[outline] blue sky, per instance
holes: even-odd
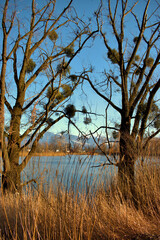
[[[91,76],[92,80],[100,81],[103,78],[102,73],[103,69],[109,70],[111,66],[110,62],[106,62],[107,51],[104,46],[102,39],[101,40],[98,36],[93,43],[89,42],[85,48],[81,52],[71,64],[71,73],[80,73],[83,67],[88,68],[93,65],[94,70]],[[71,98],[68,103],[74,103],[79,110],[83,104],[86,106],[87,110],[91,110],[100,114],[105,114],[105,109],[107,104],[104,100],[97,96],[88,84],[85,84],[83,88],[84,94],[82,94],[81,87],[80,85],[75,93]],[[85,21],[88,17],[92,19],[92,30],[96,29],[96,24],[93,15],[99,6],[99,0],[74,0],[73,4],[80,18],[81,18]],[[83,125],[83,117],[78,113],[76,119],[77,126],[85,132],[89,131],[89,129],[94,130],[95,126],[100,126],[105,124],[105,118],[93,116],[93,124],[89,125],[88,127]],[[128,32],[127,37],[129,40],[133,38],[137,32],[135,28],[136,24],[133,18],[129,18],[125,21],[126,27]],[[115,112],[111,107],[108,115],[109,124],[113,126],[115,122],[119,122],[120,118],[119,114]],[[53,131],[54,133],[58,133],[66,128],[67,128],[67,120],[65,120],[60,122],[54,127],[49,131]],[[70,0],[57,0],[56,7],[56,11],[60,12],[69,1]],[[111,31],[106,23],[105,28],[110,44],[114,47],[115,42]],[[140,0],[139,6],[136,6],[136,12],[141,18],[142,16],[141,12],[145,5],[146,1],[144,0]],[[30,1],[18,0],[18,5],[23,8]],[[118,94],[115,94],[115,99],[116,103],[120,106],[121,100]],[[151,0],[150,11],[152,11],[155,6],[155,1]],[[77,131],[73,128],[71,128],[71,134],[77,134]],[[44,0],[37,0],[39,5],[43,4]],[[112,3],[116,2],[111,0],[111,4]],[[133,2],[132,0],[128,2]]]
[[[73,62],[72,67],[73,71],[78,69],[80,65],[84,66],[88,66],[92,65],[94,67],[94,71],[92,77],[92,79],[100,80],[102,77],[101,73],[104,69],[109,70],[110,64],[104,60],[107,54],[107,53],[102,40],[98,37],[91,48],[87,48],[83,49],[79,57]],[[75,7],[79,15],[84,19],[87,17],[92,17],[94,20],[93,15],[94,11],[96,11],[99,6],[99,0],[83,0],[81,1],[75,0],[73,4]],[[94,111],[94,109],[100,113],[105,114],[106,102],[98,97],[92,90],[89,85],[86,86],[87,92],[87,97],[83,97],[84,101],[81,102],[87,101]],[[133,17],[132,18],[128,18],[125,22],[128,32],[127,38],[132,41],[134,37],[138,32],[136,29],[136,23]],[[109,111],[108,117],[110,124],[111,124],[119,120],[120,116],[111,107]],[[141,0],[135,8],[136,13],[138,14],[140,19],[142,16],[142,12],[145,6],[146,1]],[[109,38],[110,43],[115,47],[115,42],[112,36],[112,32],[106,27],[106,31]],[[100,126],[105,124],[103,116],[101,117],[95,122]],[[154,9],[155,5],[155,1],[151,0],[150,6],[149,13]],[[76,93],[72,98],[74,102],[78,103],[79,101]],[[117,95],[115,99],[116,103],[120,104],[120,97]],[[59,4],[64,1],[59,0]],[[93,28],[97,26],[94,23]],[[111,4],[115,2],[116,1],[111,1]]]
[[[89,66],[91,65],[95,68],[91,77],[94,80],[100,81],[102,77],[102,73],[101,73],[104,69],[109,70],[111,65],[110,63],[105,61],[107,53],[102,40],[98,37],[97,37],[92,47],[83,49],[79,57],[73,62],[72,67],[73,71],[78,69],[80,65],[85,66]],[[91,106],[93,111],[100,113],[105,115],[105,110],[107,103],[95,94],[88,84],[87,84],[85,88],[87,95],[87,97],[83,95],[81,100],[78,96],[77,91],[70,101],[75,103],[80,106],[83,102]],[[77,11],[81,18],[92,17],[94,20],[93,15],[94,11],[96,11],[99,5],[99,0],[83,0],[81,1],[75,0],[73,4],[77,10]],[[137,25],[135,19],[132,17],[127,17],[125,21],[125,30],[127,34],[128,41],[131,41],[131,45],[133,43],[133,39],[139,32],[137,29]],[[113,126],[115,122],[120,122],[120,115],[111,108],[109,110],[108,118],[109,122],[108,122],[110,126]],[[142,18],[142,14],[145,7],[146,2],[145,0],[141,0],[137,5],[134,10],[140,19]],[[112,36],[113,36],[111,30],[109,30],[107,25],[105,25],[106,29],[105,30],[107,34],[111,46],[115,47],[115,41]],[[98,126],[105,125],[105,117],[97,117],[92,121]],[[151,1],[149,6],[148,17],[152,12],[157,5],[156,1],[152,0]],[[120,106],[121,104],[121,97],[117,94],[114,99],[116,103]],[[83,118],[79,117],[77,122],[78,126],[83,128],[82,123],[82,119]],[[94,129],[94,125],[90,125],[87,129]],[[135,1],[128,1],[130,5]],[[160,69],[158,68],[156,73],[157,75]],[[159,9],[156,13],[158,15],[160,11]],[[140,51],[144,48],[142,44]],[[152,56],[154,59],[154,54],[152,51]],[[115,2],[116,1],[111,1],[111,4]],[[93,22],[93,30],[95,26]],[[60,0],[59,3],[62,1]],[[80,94],[80,89],[79,92]],[[158,94],[157,97],[158,99]]]

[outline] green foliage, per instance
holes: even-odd
[[[149,121],[153,121],[153,122],[152,126],[157,129],[160,128],[160,110],[158,106],[154,103],[153,102],[151,109],[151,110],[149,114]],[[144,115],[147,107],[147,103],[146,102],[144,103],[140,105],[139,104],[138,110],[139,108],[139,116],[142,118]]]
[[[58,35],[55,30],[53,30],[49,32],[48,36],[51,41],[56,41],[58,39]]]
[[[154,103],[153,102],[149,116],[149,120],[151,121],[152,120],[155,118],[156,118],[156,117],[160,110],[159,110],[158,106]],[[146,105],[147,108],[147,103],[145,103]]]
[[[53,92],[53,91],[52,87],[49,86],[47,90],[47,95],[46,93],[47,98],[50,98],[52,96]]]
[[[54,123],[54,120],[52,118],[48,118],[46,122],[49,124],[49,125]]]
[[[153,63],[154,63],[154,59],[150,57],[150,58],[147,59],[146,62],[147,67],[152,67]]]
[[[109,59],[110,59],[113,64],[118,64],[120,59],[119,54],[116,49],[112,49],[110,52],[109,50],[107,55]]]
[[[87,116],[87,111],[87,110],[85,106],[82,106],[82,113],[85,114],[86,114],[85,118],[84,119],[83,123],[87,125],[91,123],[92,121],[91,117],[89,116]]]
[[[152,105],[151,112],[156,114],[160,111],[158,106],[154,103]]]
[[[138,109],[138,113],[139,117],[143,117],[144,114],[146,109],[146,103],[142,103],[144,104],[139,104]]]
[[[133,40],[134,43],[137,43],[138,37],[136,36]]]
[[[153,102],[149,116],[149,120],[153,120],[156,116],[160,110],[159,110],[158,106],[154,103]],[[139,108],[139,111],[142,117],[144,115],[147,107],[147,102],[146,102],[142,104],[140,104],[138,108]]]
[[[135,61],[139,61],[140,60],[140,56],[138,55],[135,56]]]
[[[5,125],[4,129],[6,133],[7,132],[8,132],[10,128],[8,125]]]
[[[149,120],[152,121],[153,121],[153,122],[152,126],[157,129],[159,129],[160,127],[160,110],[158,106],[154,103],[153,102],[149,116]]]
[[[112,132],[112,135],[113,139],[117,139],[119,136],[119,132],[115,130]],[[120,124],[116,122],[115,123],[115,127],[116,129],[120,129]]]
[[[83,122],[85,122],[83,123],[87,125],[90,124],[92,121],[90,117],[85,117]]]
[[[77,81],[77,76],[75,75],[70,75],[69,77],[73,83],[74,82]]]
[[[138,75],[140,74],[142,70],[141,67],[137,67],[136,71],[135,69],[135,74]]]
[[[62,95],[65,97],[69,97],[72,93],[72,89],[70,85],[65,84],[62,86],[63,92],[62,90]]]
[[[69,66],[67,66],[67,62],[63,63],[61,63],[57,65],[57,70],[58,72],[62,72],[62,76],[66,77],[70,72],[71,67]]]
[[[64,48],[63,49],[67,57],[72,57],[74,54],[74,43],[72,44],[68,47]]]
[[[47,93],[47,98],[52,98],[50,97],[55,98],[58,100],[60,100],[62,98],[62,94],[59,92],[57,88],[53,88],[53,90],[51,86],[49,88],[48,86]]]
[[[82,106],[82,113],[85,114],[87,113],[87,108],[86,110],[85,106]]]
[[[65,113],[69,118],[73,118],[75,116],[76,110],[75,106],[72,104],[68,104],[70,105],[67,105],[65,109]]]
[[[26,69],[26,72],[29,73],[33,72],[34,68],[36,67],[36,63],[31,59],[29,59]]]
[[[154,128],[159,129],[160,127],[160,115],[154,122],[153,124]]]
[[[52,99],[58,101],[58,102],[65,98],[69,97],[72,93],[72,89],[69,85],[65,84],[61,87],[61,89],[60,90],[57,88],[48,87],[46,96],[48,97],[46,98],[51,98],[52,96]],[[59,91],[61,90],[62,88],[62,91]]]
[[[115,123],[115,128],[120,129],[120,125],[121,126],[119,123]]]
[[[112,136],[114,140],[118,138],[119,134],[120,133],[114,130],[112,133]]]

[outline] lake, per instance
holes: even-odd
[[[52,190],[56,192],[59,187],[67,190],[71,190],[77,192],[86,192],[91,191],[99,186],[106,184],[110,184],[111,176],[115,175],[116,171],[116,167],[113,166],[97,167],[104,163],[106,160],[105,156],[98,155],[94,156],[82,155],[68,155],[64,156],[44,157],[33,157],[30,161],[27,166],[22,173],[22,177],[23,181],[28,181],[33,178],[36,179],[37,183],[46,191]],[[37,184],[32,184],[31,184],[33,188],[37,188]]]

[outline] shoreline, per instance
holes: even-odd
[[[92,152],[88,153],[85,152],[81,153],[77,152],[71,153],[57,152],[44,152],[42,153],[34,153],[33,156],[39,156],[39,157],[43,156],[41,157],[46,156],[54,156],[52,157],[56,156],[60,156],[75,155],[100,155],[97,153],[90,153]],[[25,156],[29,153],[28,152],[24,152],[19,155],[21,156]]]

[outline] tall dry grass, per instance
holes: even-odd
[[[1,194],[0,199],[0,239],[12,239],[16,240],[37,239],[45,239],[49,240],[53,239],[70,240],[68,239],[78,240],[85,239],[92,240],[100,239],[104,240],[111,239],[127,240],[150,239],[160,239],[160,165],[151,163],[153,164],[144,164],[144,166],[137,166],[136,177],[137,203],[138,201],[137,207],[131,202],[122,199],[120,190],[116,186],[116,177],[110,186],[111,187],[102,186],[88,194],[84,193],[80,194],[77,187],[76,192],[70,190],[68,191],[60,185],[55,193],[51,190],[47,193],[40,190],[34,193],[29,189],[26,193],[14,195],[9,194],[5,196]]]

